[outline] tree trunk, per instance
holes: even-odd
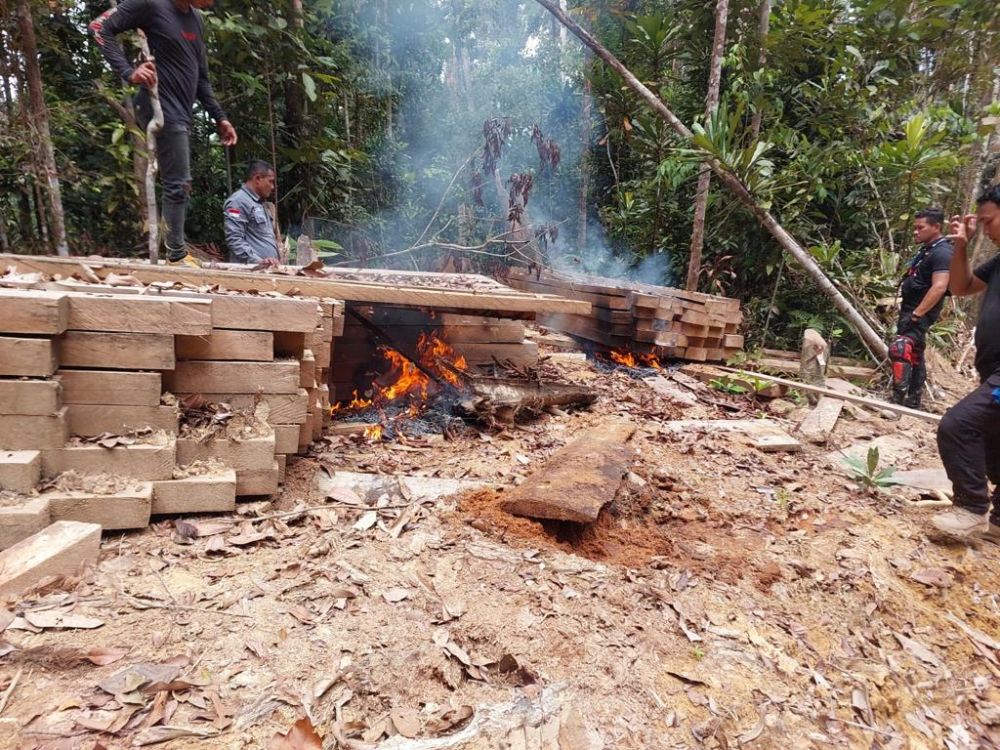
[[[57,253],[61,256],[69,256],[61,194],[61,191],[50,132],[47,108],[44,99],[37,49],[30,6],[28,0],[18,0],[18,24],[22,50],[25,60],[25,70],[33,119],[34,128],[37,134],[37,145],[47,181],[48,193],[51,209],[51,229]]]
[[[592,85],[588,75],[592,56],[589,49],[585,49],[584,61],[583,98],[581,112],[581,141],[580,162],[579,166],[581,175],[579,198],[577,244],[580,251],[585,250],[587,246],[590,157],[592,133]],[[566,27],[562,27],[564,34]]]
[[[299,61],[297,55],[288,54],[284,64],[286,77],[284,86],[285,104],[284,121],[286,134],[284,141],[295,148],[305,140],[305,100],[301,72],[298,66]],[[279,214],[287,224],[300,222],[307,211],[306,201],[311,193],[311,170],[309,164],[299,163],[292,167],[289,183],[295,185],[301,185],[303,189],[297,192],[299,197],[293,197],[289,203]],[[293,36],[300,37],[304,29],[304,9],[302,0],[292,0],[289,10],[288,22]],[[277,164],[272,165],[277,171]]]
[[[696,292],[700,275],[708,197],[711,178],[711,169],[707,164],[702,166],[699,176],[696,195],[690,254],[686,288]],[[714,115],[718,108],[721,82],[721,70],[726,40],[726,34],[729,0],[717,0],[715,16],[715,28],[711,59],[705,114],[706,122]]]
[[[758,42],[759,46],[758,57],[758,70],[763,71],[766,66],[767,56],[766,40],[768,35],[771,10],[771,0],[762,0],[759,7],[758,28]],[[762,123],[763,106],[758,102],[752,117],[750,142],[756,142],[760,135]]]
[[[810,255],[774,218],[769,212],[758,204],[740,179],[718,160],[710,157],[708,163],[720,180],[778,242],[780,246],[796,260],[813,279],[820,289],[841,313],[873,354],[884,359],[887,355],[887,346],[883,340],[826,276]],[[652,110],[686,140],[690,140],[693,134],[662,101],[634,76],[621,62],[567,15],[563,13],[552,0],[535,0],[553,14],[575,35],[589,47],[607,64],[621,76],[629,87],[645,100]]]
[[[996,136],[996,127],[985,138],[979,137],[973,142],[969,158],[969,165],[963,181],[960,195],[963,214],[967,211],[974,211],[976,199],[983,169],[988,155],[991,151],[991,146]],[[990,104],[1000,96],[1000,76],[994,80],[993,85],[985,88],[980,103],[978,115],[984,114]]]

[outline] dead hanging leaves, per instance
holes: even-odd
[[[541,175],[553,175],[556,171],[561,159],[561,151],[557,143],[551,138],[546,140],[541,129],[537,123],[533,125],[532,136],[532,140],[535,144],[539,156],[540,166],[539,171]]]
[[[512,120],[508,117],[496,117],[485,120],[483,127],[484,146],[483,151],[483,172],[488,175],[494,175],[496,171],[496,166],[502,156],[507,140],[513,132]]]

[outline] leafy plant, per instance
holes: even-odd
[[[896,471],[896,466],[890,466],[883,468],[879,468],[880,460],[880,455],[877,447],[873,446],[868,449],[866,461],[854,456],[845,455],[844,460],[851,472],[853,478],[863,487],[868,490],[884,488],[896,484],[892,477]]]

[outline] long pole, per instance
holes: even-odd
[[[714,157],[706,156],[705,161],[722,182],[776,240],[782,248],[801,265],[860,337],[876,355],[886,359],[889,349],[882,338],[857,311],[831,281],[809,254],[777,221],[768,211],[758,204],[740,179]],[[553,15],[610,67],[622,77],[627,85],[641,97],[659,117],[669,124],[676,133],[689,141],[693,136],[691,130],[651,91],[643,84],[610,52],[559,8],[553,0],[535,0]]]

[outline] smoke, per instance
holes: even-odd
[[[663,251],[645,257],[611,242],[592,205],[585,211],[586,241],[581,243],[581,160],[603,131],[600,122],[591,122],[589,143],[584,141],[583,104],[583,50],[544,9],[531,2],[492,0],[470,4],[429,0],[389,3],[383,38],[374,33],[370,55],[376,59],[388,50],[394,62],[386,80],[375,72],[370,76],[372,94],[396,91],[391,127],[379,130],[380,142],[368,144],[381,199],[367,230],[388,253],[433,239],[474,247],[506,231],[508,178],[517,172],[534,175],[524,222],[537,231],[544,226],[558,227],[558,238],[547,246],[547,257],[559,268],[653,284],[671,283],[669,258]],[[483,123],[490,118],[510,118],[513,128],[496,168],[500,182],[486,171],[480,154],[462,169],[472,153],[483,150]],[[544,169],[531,133],[535,125],[559,147],[560,161],[555,171]],[[428,255],[394,256],[392,262],[424,267]],[[480,262],[490,258],[469,253]],[[479,173],[478,191],[473,175]]]

